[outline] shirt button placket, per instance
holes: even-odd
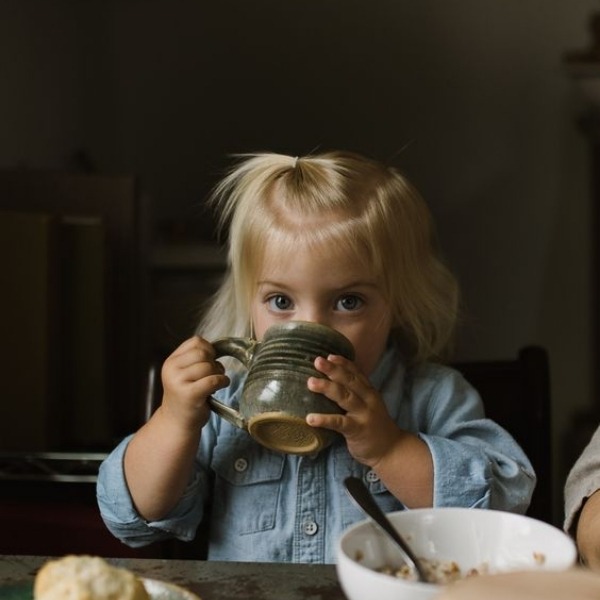
[[[325,551],[324,531],[326,498],[325,485],[325,461],[320,457],[310,460],[303,456],[299,462],[297,474],[297,492],[295,534],[293,555],[296,562],[323,562]]]

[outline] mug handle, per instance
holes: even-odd
[[[213,343],[217,358],[230,356],[238,360],[247,368],[248,368],[254,354],[255,349],[258,343],[255,339],[247,338],[237,338],[231,337],[217,340]],[[248,424],[240,412],[218,401],[210,395],[207,401],[210,409],[222,418],[231,424],[243,430],[248,430]]]

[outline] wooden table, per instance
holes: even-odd
[[[196,594],[203,600],[346,600],[338,582],[334,565],[223,562],[215,561],[136,559],[132,558],[114,559],[106,559],[112,564],[130,569],[140,576],[176,584]],[[34,580],[37,570],[49,557],[0,555],[0,598],[2,585]]]

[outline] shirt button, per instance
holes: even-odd
[[[372,470],[369,470],[366,474],[365,479],[366,477],[367,482],[372,483],[378,482],[380,479],[376,472]]]
[[[234,465],[234,469],[238,472],[243,472],[247,469],[248,465],[248,463],[246,459],[242,458],[239,458],[235,460]]]
[[[303,524],[303,530],[306,535],[312,536],[316,534],[318,530],[318,525],[313,521],[308,521]]]

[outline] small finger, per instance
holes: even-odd
[[[326,358],[318,357],[315,361],[315,367],[332,381],[334,381],[351,390],[357,395],[362,396],[370,388],[370,384],[368,380],[357,368],[355,364],[342,356],[335,355],[331,355]]]

